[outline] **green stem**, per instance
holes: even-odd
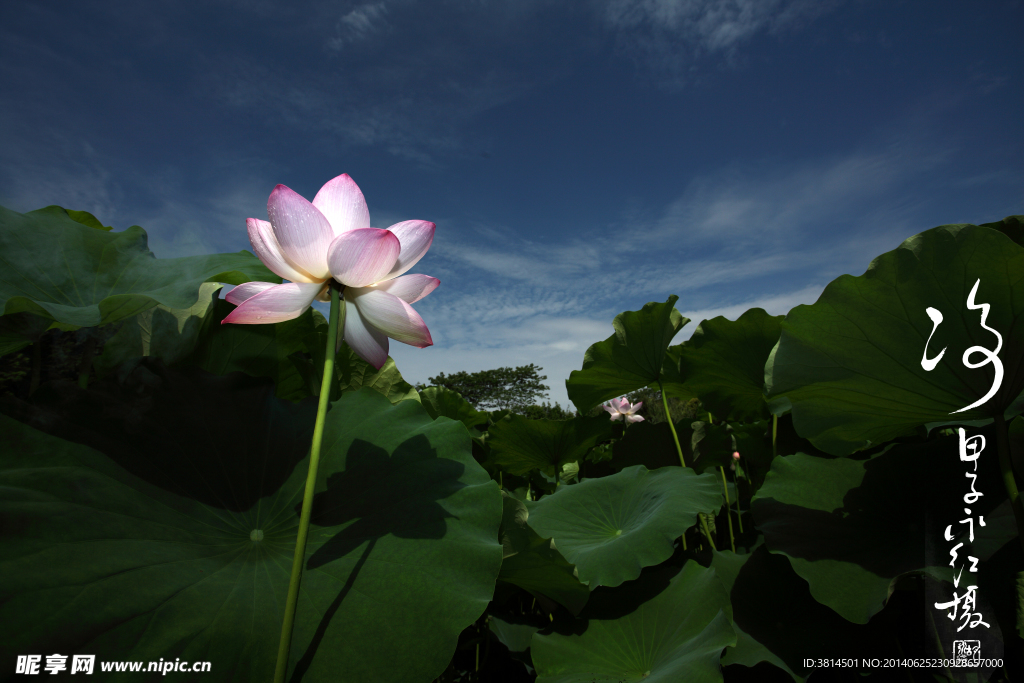
[[[698,513],[700,516],[701,522],[706,536],[714,551],[718,551],[716,545],[710,533],[706,517],[703,513]]]
[[[339,291],[335,286],[330,286],[331,302],[326,352],[318,408],[311,445],[309,466],[305,488],[296,544],[292,567],[274,679],[274,683],[284,683],[287,672],[296,609],[315,488],[326,413],[329,405],[336,352],[339,317],[341,306]]]
[[[1020,496],[1013,470],[1009,447],[1008,426],[1001,412],[995,416],[996,436],[998,457],[1004,485],[1012,507],[1018,531],[1018,537],[1021,544],[1024,549],[1024,501]]]
[[[720,467],[723,484],[723,488],[725,499],[728,524],[730,539],[730,544],[731,550],[735,553],[736,551],[735,540],[732,521],[731,518],[731,505],[728,493],[726,476],[724,472],[724,467]]]
[[[666,419],[669,425],[677,450],[682,467],[687,467],[674,424],[670,412],[667,397],[659,379],[658,384],[662,399],[665,411]]]
[[[779,416],[773,414],[772,441],[772,447],[773,459],[777,454],[777,417]]]

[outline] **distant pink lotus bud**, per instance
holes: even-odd
[[[634,414],[643,406],[642,402],[631,404],[624,398],[610,400],[610,405],[604,405],[603,408],[610,413],[610,418],[613,422],[623,417],[626,423],[632,423],[644,421],[644,417]]]
[[[740,453],[737,451],[732,454],[733,459],[738,461],[740,458]]]

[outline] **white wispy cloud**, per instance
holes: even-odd
[[[387,30],[388,26],[386,19],[387,9],[384,2],[375,2],[361,5],[340,16],[335,29],[336,35],[328,41],[329,48],[339,50],[345,47],[365,40]]]
[[[819,16],[833,10],[840,3],[835,0],[607,0],[596,5],[600,18],[619,35],[619,48],[636,61],[654,70],[664,86],[677,88],[696,76],[698,57],[710,54],[718,54],[730,59],[741,44],[761,33],[776,34],[801,28]]]

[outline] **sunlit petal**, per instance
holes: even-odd
[[[401,250],[401,245],[397,237],[389,231],[375,228],[364,228],[346,232],[335,238],[330,245],[327,257],[331,273],[336,280],[350,287],[363,287],[378,282],[392,269]]]
[[[284,257],[291,263],[315,279],[325,280],[330,275],[327,263],[327,252],[334,234],[327,218],[307,200],[285,186],[278,184],[272,192],[268,201],[268,212],[274,232]]]
[[[433,344],[429,331],[419,314],[408,304],[398,297],[375,288],[362,288],[352,292],[352,299],[361,314],[363,321],[376,328],[391,338],[410,345],[422,348]]]
[[[249,282],[234,287],[234,288],[224,296],[225,300],[232,304],[239,305],[249,298],[271,287],[278,286],[273,283],[259,282]]]
[[[301,269],[288,262],[283,253],[275,235],[271,223],[256,218],[248,218],[246,222],[249,239],[255,253],[267,268],[282,278],[296,282],[313,282],[316,280]]]
[[[267,288],[244,301],[230,314],[222,320],[222,324],[232,323],[241,324],[264,324],[275,323],[296,318],[309,307],[317,294],[323,287],[323,283],[285,283]]]
[[[414,274],[400,277],[376,284],[374,288],[378,290],[387,292],[398,297],[407,303],[412,304],[430,294],[440,283],[439,279],[420,274]]]
[[[358,309],[349,293],[352,290],[347,290],[345,294],[346,306],[344,332],[344,340],[358,356],[379,370],[384,365],[388,358],[389,344],[388,337],[381,331],[365,323]]]
[[[436,226],[431,222],[420,220],[411,220],[395,224],[388,228],[399,240],[401,244],[401,252],[398,259],[393,268],[384,279],[392,279],[406,272],[421,259],[431,246]]]
[[[334,237],[350,230],[366,228],[370,227],[369,212],[362,193],[352,178],[345,173],[325,183],[311,203],[329,220]]]

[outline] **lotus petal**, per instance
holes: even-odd
[[[374,289],[386,292],[398,297],[407,303],[412,304],[430,294],[440,283],[439,279],[421,274],[403,276],[375,284]]]
[[[399,239],[389,231],[375,228],[364,228],[345,232],[332,241],[327,257],[331,272],[336,280],[348,286],[360,288],[379,282],[393,268],[401,250]]]
[[[372,288],[365,288],[353,294],[352,299],[364,321],[395,340],[420,348],[433,345],[429,331],[419,314],[408,304],[397,296]]]
[[[277,285],[273,283],[259,282],[248,282],[235,287],[224,296],[225,300],[232,304],[241,305],[244,301],[269,288]]]
[[[386,362],[388,357],[389,345],[388,337],[381,331],[366,323],[361,316],[350,290],[346,290],[345,294],[346,306],[344,329],[344,340],[358,356],[379,370]]]
[[[310,306],[318,292],[324,287],[324,283],[285,283],[267,288],[263,291],[247,299],[230,314],[222,320],[222,324],[232,323],[239,324],[264,324],[277,323],[296,318]]]
[[[335,237],[350,230],[366,228],[370,227],[369,212],[363,195],[353,179],[347,174],[342,174],[326,183],[311,202],[329,221]]]
[[[411,220],[398,223],[387,228],[399,239],[401,246],[401,252],[398,259],[393,268],[384,279],[392,279],[405,273],[422,258],[431,246],[436,226],[431,222],[420,220]]]
[[[272,192],[268,201],[268,212],[275,235],[285,258],[313,278],[323,280],[331,275],[327,263],[327,253],[334,235],[328,219],[308,201],[287,187],[279,184]]]
[[[309,273],[297,267],[286,259],[272,227],[271,223],[255,218],[247,218],[246,223],[250,242],[256,255],[271,271],[282,278],[296,282],[314,282],[315,278],[311,277]]]

